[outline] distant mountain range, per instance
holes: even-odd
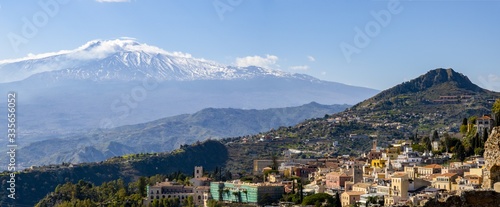
[[[221,108],[263,109],[296,106],[314,101],[325,104],[354,104],[376,94],[376,90],[320,80],[304,74],[294,74],[255,66],[241,67],[224,65],[211,61],[192,57],[188,54],[166,51],[157,47],[139,43],[131,39],[92,41],[76,49],[31,56],[21,59],[0,61],[0,93],[4,95],[8,91],[18,92],[19,114],[19,130],[26,143],[76,131],[84,132],[96,128],[109,128],[126,125],[142,123],[180,114],[191,113],[210,107]],[[5,109],[5,100],[0,98],[0,111]]]
[[[62,136],[55,139],[49,139],[32,143],[20,149],[24,153],[19,162],[24,166],[51,164],[56,164],[64,162],[77,163],[102,161],[111,157],[134,153],[163,152],[174,150],[185,144],[189,144],[211,138],[215,139],[255,134],[282,126],[290,126],[311,118],[322,117],[326,114],[336,113],[346,109],[349,105],[322,105],[314,102],[297,107],[277,108],[262,110],[245,110],[228,108],[222,109],[208,108],[192,114],[186,114],[135,125],[131,125],[110,129],[97,130],[92,132]]]

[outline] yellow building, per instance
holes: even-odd
[[[391,184],[390,191],[389,195],[384,197],[385,203],[385,205],[394,205],[402,201],[404,202],[405,201],[409,199],[408,193],[409,185],[409,178],[407,174],[405,173],[394,173],[391,177]]]
[[[443,174],[435,175],[432,182],[432,187],[439,189],[444,189],[448,191],[451,191],[452,189],[452,184],[455,183],[455,179],[459,176],[457,174],[453,173],[447,173]]]
[[[373,159],[371,162],[371,166],[377,168],[385,168],[386,162],[386,160],[380,159]]]
[[[483,168],[471,168],[470,167],[469,172],[464,172],[464,176],[471,175],[476,175],[482,177],[483,177]]]
[[[350,204],[355,204],[355,203],[360,201],[360,199],[361,195],[365,194],[364,192],[356,191],[348,191],[341,194],[341,201],[342,207],[346,207],[352,205]]]
[[[419,167],[417,168],[418,172],[417,172],[419,176],[426,176],[434,174],[438,174],[442,172],[441,171],[443,167],[441,165],[435,164],[429,164],[431,165],[422,166],[424,167]]]
[[[364,192],[365,194],[369,193],[370,189],[370,187],[373,185],[370,183],[357,183],[352,186],[352,190],[355,191]]]
[[[408,199],[409,179],[407,174],[405,173],[394,173],[391,177],[391,181],[392,195],[401,197],[403,200]]]

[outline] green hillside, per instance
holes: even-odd
[[[211,171],[223,165],[227,162],[229,155],[225,146],[217,141],[205,141],[205,142],[183,147],[171,153],[149,154],[138,154],[120,157],[116,157],[99,163],[86,163],[72,167],[67,164],[47,166],[28,171],[24,171],[16,175],[16,200],[8,199],[6,190],[0,191],[0,206],[5,206],[12,203],[16,206],[33,206],[48,193],[54,191],[57,185],[66,183],[67,182],[76,183],[80,180],[89,181],[96,185],[114,180],[121,179],[126,183],[136,180],[139,176],[152,176],[158,174],[169,174],[175,172],[180,172],[191,175],[195,166],[203,166],[207,171]],[[7,189],[8,183],[9,175],[4,173],[0,178],[1,189]]]

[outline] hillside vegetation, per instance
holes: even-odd
[[[47,166],[17,174],[16,189],[16,200],[12,200],[7,197],[7,190],[0,191],[0,206],[4,206],[8,204],[13,204],[16,206],[33,206],[41,199],[50,192],[54,191],[57,186],[68,182],[72,183],[76,183],[81,180],[92,182],[95,185],[100,185],[105,182],[121,179],[125,184],[133,181],[137,179],[141,176],[152,176],[158,174],[169,174],[175,172],[179,172],[190,175],[193,172],[194,166],[202,166],[208,171],[214,170],[216,167],[224,165],[228,159],[229,155],[225,146],[219,142],[210,140],[202,143],[197,143],[191,146],[183,146],[179,149],[171,153],[147,154],[138,154],[112,158],[103,162],[95,163],[87,163],[72,167],[68,164]],[[9,174],[4,174],[0,177],[1,189],[7,189]]]

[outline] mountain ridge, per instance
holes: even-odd
[[[174,150],[182,145],[204,140],[209,138],[214,139],[227,137],[251,135],[277,127],[293,125],[309,118],[321,117],[327,114],[345,110],[350,105],[323,105],[313,102],[308,104],[296,107],[276,108],[261,110],[246,110],[230,108],[219,109],[215,108],[207,108],[193,114],[185,114],[161,119],[150,122],[133,125],[128,125],[110,129],[96,130],[90,133],[76,134],[35,142],[24,147],[20,150],[34,153],[24,155],[21,161],[26,166],[67,162],[77,163],[101,161],[114,156],[120,156],[126,154],[146,152],[161,152]],[[73,146],[67,148],[62,146]]]

